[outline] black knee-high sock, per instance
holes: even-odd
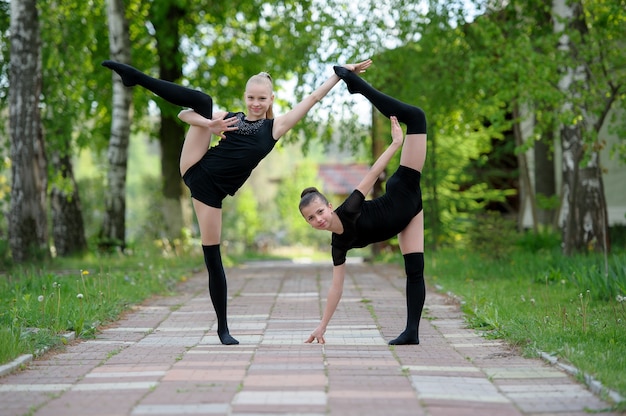
[[[426,289],[423,275],[424,267],[424,253],[409,253],[404,255],[405,269],[407,276],[406,287],[407,321],[405,330],[395,339],[388,342],[391,345],[419,344],[419,324],[425,300]]]
[[[205,263],[209,274],[209,290],[211,299],[217,316],[218,326],[217,332],[221,342],[227,345],[238,344],[239,342],[229,334],[227,322],[227,283],[221,257],[220,245],[202,246],[204,254]]]
[[[407,134],[425,134],[427,131],[427,126],[425,114],[419,107],[412,106],[378,91],[359,76],[353,72],[344,67],[338,66],[334,66],[335,73],[345,82],[350,93],[359,93],[366,97],[385,117],[396,116],[400,122],[406,124],[407,128]]]
[[[113,70],[119,74],[122,79],[123,84],[128,87],[139,85],[149,90],[160,97],[171,103],[179,106],[191,108],[206,118],[212,118],[212,98],[203,92],[181,86],[168,81],[158,79],[148,76],[132,66],[113,61],[107,60],[102,63],[102,65]]]

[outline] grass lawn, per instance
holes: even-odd
[[[515,251],[498,260],[462,250],[445,249],[428,254],[426,268],[427,283],[443,292],[450,292],[461,298],[468,323],[471,327],[485,331],[485,336],[504,339],[516,346],[526,355],[536,355],[540,351],[553,355],[600,381],[606,387],[626,397],[626,296],[626,254],[613,254],[608,259],[608,269],[604,268],[604,259],[599,256],[585,256],[566,258],[553,251],[533,252]]]

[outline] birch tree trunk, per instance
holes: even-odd
[[[108,157],[109,167],[107,175],[107,193],[105,197],[105,209],[101,234],[99,243],[101,247],[110,249],[116,247],[125,249],[125,234],[126,182],[130,128],[130,118],[129,114],[132,98],[132,90],[123,86],[121,78],[112,71],[113,89],[113,105],[111,133],[108,151]],[[110,50],[111,59],[123,63],[130,64],[130,49],[129,27],[125,15],[125,9],[123,0],[107,0]]]
[[[569,61],[574,63],[562,68],[562,76],[558,86],[565,98],[565,104],[561,107],[562,119],[566,120],[560,128],[563,157],[562,169],[563,179],[563,199],[561,217],[563,229],[563,251],[567,256],[576,252],[595,251],[604,252],[608,251],[608,217],[600,164],[600,156],[596,146],[588,146],[585,142],[585,135],[592,133],[590,129],[597,125],[592,114],[587,112],[581,96],[581,90],[590,88],[588,74],[576,55],[576,50],[566,30],[574,30],[583,40],[587,32],[582,16],[582,5],[578,2],[572,2],[565,0],[553,0],[553,10],[555,17],[555,31],[562,34],[559,41],[559,49],[569,55]]]
[[[9,80],[10,155],[12,163],[12,176],[11,199],[9,218],[9,240],[13,261],[19,263],[49,256],[46,208],[46,190],[47,184],[45,156],[39,105],[42,86],[42,75],[38,13],[35,0],[11,0],[10,42],[11,52],[10,57]]]

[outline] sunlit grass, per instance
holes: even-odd
[[[554,355],[600,381],[607,387],[626,397],[626,299],[626,253],[610,255],[608,274],[605,270],[603,258],[594,256],[563,257],[560,253],[548,251],[533,252],[515,251],[505,258],[496,260],[467,251],[449,249],[428,254],[426,272],[428,284],[444,292],[450,292],[461,297],[469,326],[485,331],[485,335],[504,339],[519,347],[524,354],[535,355],[540,351]]]
[[[55,260],[49,264],[14,269],[0,280],[0,352],[0,365],[26,353],[34,354],[65,341],[63,335],[72,332],[79,338],[93,337],[100,326],[117,319],[123,311],[153,295],[166,295],[176,290],[176,285],[204,266],[202,258],[192,250],[176,253],[160,247],[151,247],[124,254],[89,255],[85,257]]]

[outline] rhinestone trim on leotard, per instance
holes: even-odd
[[[245,120],[243,115],[241,115],[236,125],[238,128],[237,133],[245,135],[252,135],[256,134],[262,125],[265,119],[261,119],[254,121],[249,121]]]

